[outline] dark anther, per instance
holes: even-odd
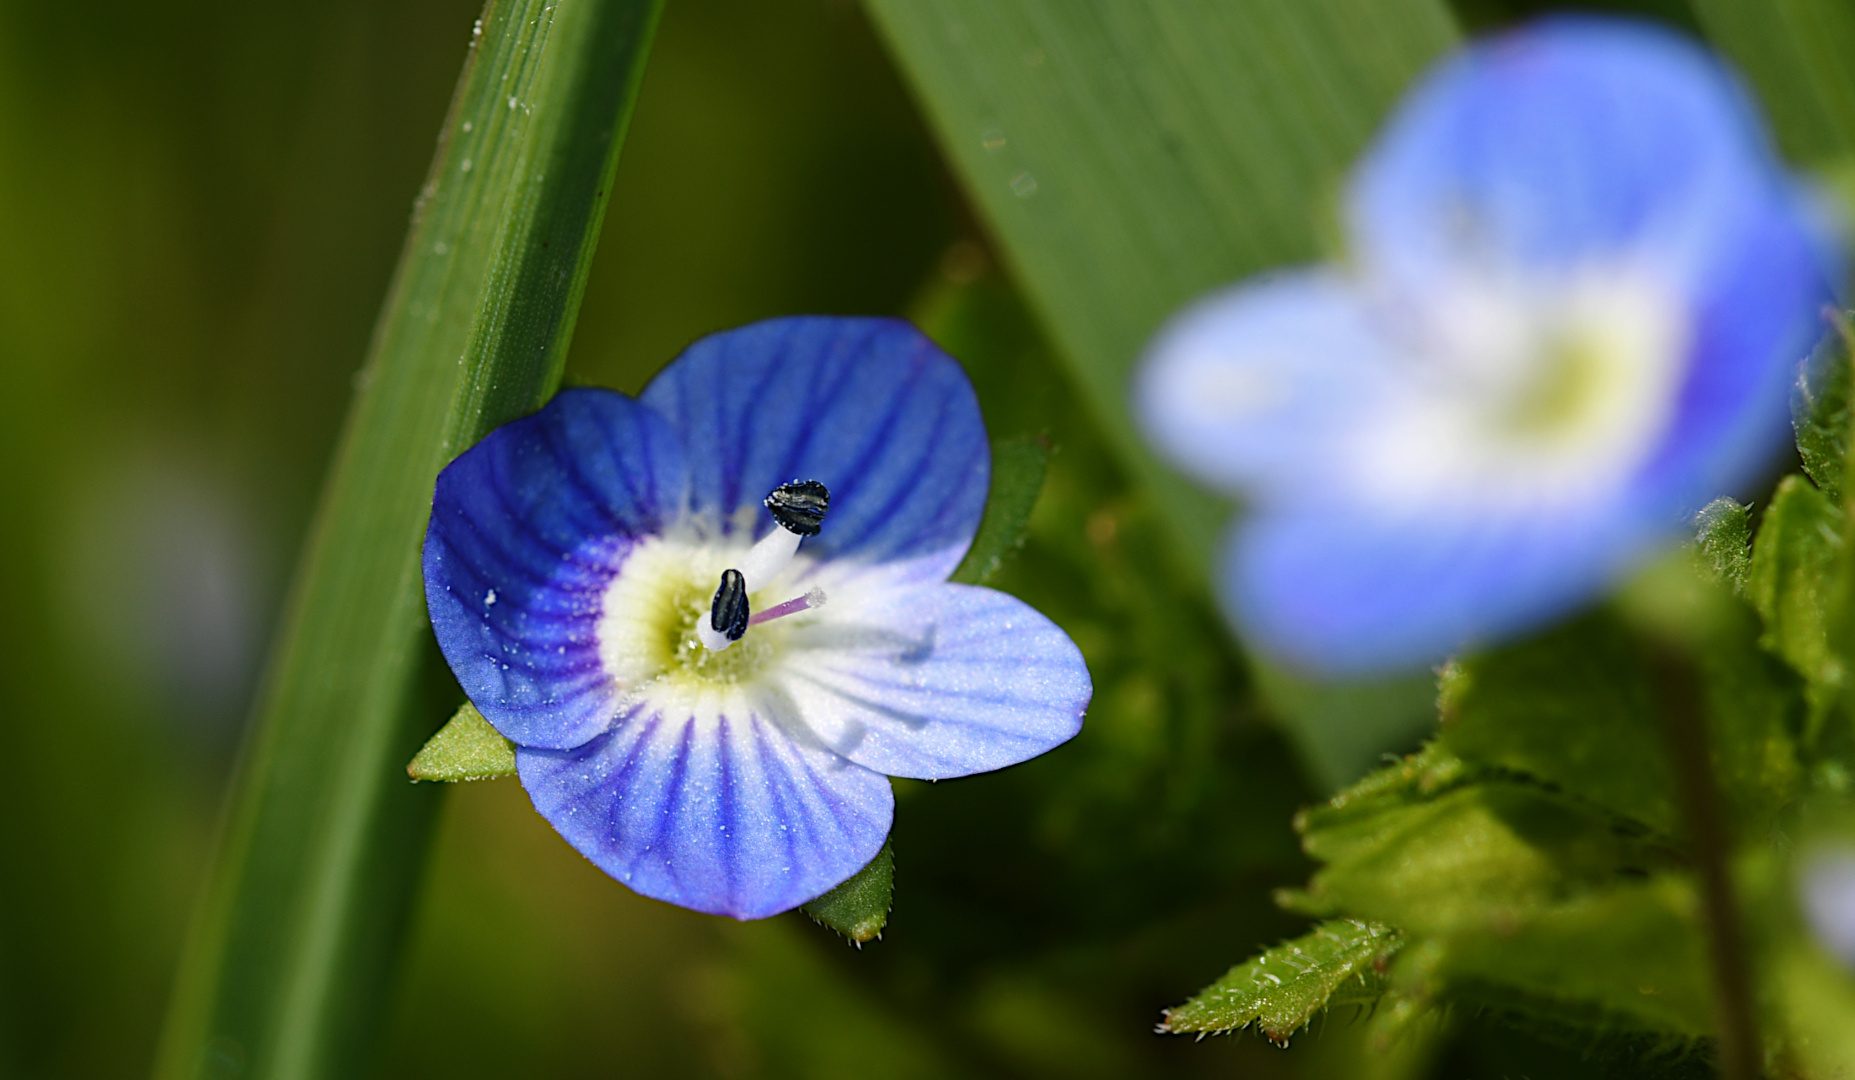
[[[724,571],[711,607],[711,627],[731,641],[739,641],[749,624],[750,610],[744,577],[739,570],[730,568]]]
[[[765,498],[765,504],[779,525],[800,536],[811,536],[819,533],[822,521],[829,507],[830,495],[825,485],[815,480],[805,480],[783,484]]]

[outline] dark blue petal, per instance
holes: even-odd
[[[577,746],[605,729],[617,711],[618,692],[604,673],[597,652],[596,630],[602,593],[637,538],[657,534],[685,500],[686,474],[675,435],[660,416],[626,396],[606,390],[574,389],[561,392],[539,413],[499,428],[450,464],[439,476],[422,557],[427,602],[439,646],[469,698],[502,734],[521,745],[560,748]]]
[[[1017,598],[990,589],[954,584],[932,584],[872,593],[866,601],[828,604],[825,619],[794,630],[785,645],[792,653],[783,682],[793,711],[834,750],[862,766],[893,776],[940,779],[996,769],[1038,756],[1076,735],[1093,690],[1080,652],[1062,630]]]
[[[1626,506],[1579,507],[1559,519],[1475,519],[1419,513],[1397,519],[1329,507],[1306,507],[1259,514],[1240,525],[1232,537],[1220,582],[1221,596],[1250,645],[1300,670],[1324,674],[1372,674],[1438,663],[1463,647],[1489,643],[1574,610],[1614,582],[1657,545],[1678,540],[1682,530],[1642,518]]]
[[[800,905],[850,877],[878,853],[892,822],[893,804],[888,778],[849,762],[814,743],[798,740],[755,708],[738,714],[702,719],[640,711],[582,747],[564,751],[518,749],[519,777],[538,811],[578,851],[612,877],[641,894],[695,910],[745,919],[767,917]]]
[[[805,541],[811,555],[871,562],[926,560],[943,579],[958,563],[976,531],[989,484],[989,447],[975,396],[960,366],[908,324],[896,319],[799,317],[771,320],[705,338],[690,347],[652,382],[640,399],[667,417],[682,437],[690,470],[692,511],[731,532],[737,512],[746,510],[757,536],[774,526],[761,502],[776,485],[798,479],[819,479],[832,495],[822,534]]]

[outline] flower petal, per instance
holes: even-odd
[[[451,463],[439,476],[422,557],[427,601],[439,646],[470,699],[499,732],[521,745],[562,748],[579,745],[606,728],[618,710],[617,694],[599,661],[595,631],[602,592],[636,538],[656,533],[685,499],[686,475],[675,435],[660,416],[624,395],[594,388],[565,390],[537,414],[502,426]]]
[[[945,579],[971,544],[988,493],[990,452],[976,399],[961,367],[908,323],[896,319],[796,317],[770,320],[705,338],[690,347],[649,385],[640,399],[669,418],[684,440],[691,477],[691,510],[727,532],[741,526],[737,514],[753,522],[757,534],[774,527],[761,502],[776,485],[797,479],[818,479],[831,490],[831,506],[821,534],[805,542],[813,556],[872,562],[913,562],[919,578]]]
[[[887,778],[791,735],[759,710],[749,707],[730,714],[691,718],[688,712],[637,712],[584,746],[565,751],[518,749],[519,777],[537,809],[574,848],[611,876],[640,894],[700,911],[748,919],[771,916],[811,900],[860,870],[880,849],[892,822],[893,798]]]
[[[832,749],[858,764],[893,776],[939,779],[992,770],[1033,758],[1076,735],[1093,691],[1080,650],[1049,619],[1013,596],[986,588],[953,584],[933,584],[896,589],[872,589],[860,597],[833,598],[815,622],[792,632],[782,683],[796,715]]]
[[[1647,23],[1574,17],[1550,19],[1471,47],[1437,68],[1405,102],[1360,164],[1348,195],[1354,252],[1376,278],[1392,280],[1414,303],[1439,294],[1434,278],[1513,264],[1544,274],[1598,259],[1625,257],[1681,290],[1710,275],[1715,262],[1752,257],[1734,238],[1742,219],[1794,200],[1775,163],[1752,105],[1727,70],[1702,48]]]
[[[1820,312],[1834,300],[1820,253],[1787,212],[1774,208],[1761,217],[1743,220],[1740,242],[1747,257],[1719,265],[1694,300],[1694,341],[1673,421],[1658,454],[1646,464],[1639,484],[1648,498],[1658,492],[1684,522],[1715,496],[1740,492],[1762,476],[1789,440],[1788,396],[1800,364],[1826,326]]]
[[[1255,496],[1300,493],[1332,476],[1349,434],[1358,425],[1362,408],[1393,391],[1389,379],[1401,363],[1386,335],[1372,325],[1353,288],[1331,271],[1300,271],[1237,286],[1192,306],[1168,325],[1151,348],[1135,385],[1135,410],[1149,438],[1172,459],[1214,486]]]
[[[1400,519],[1363,514],[1355,508],[1303,507],[1255,515],[1235,530],[1223,564],[1222,597],[1251,645],[1298,668],[1315,673],[1353,675],[1391,671],[1440,662],[1460,648],[1489,642],[1571,611],[1610,584],[1656,544],[1676,540],[1682,532],[1623,505],[1577,507],[1578,517],[1478,519],[1419,513]]]

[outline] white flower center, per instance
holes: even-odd
[[[628,695],[699,690],[729,688],[758,678],[780,653],[794,620],[781,618],[761,619],[726,652],[705,646],[700,630],[709,626],[716,586],[723,570],[740,566],[750,550],[744,544],[704,540],[694,536],[650,537],[632,549],[603,594],[597,630],[599,655],[605,671]],[[750,601],[765,600],[765,614],[773,615],[798,588],[786,583],[805,571],[810,561],[798,555],[781,574],[751,586]]]
[[[1411,326],[1411,354],[1422,358],[1399,401],[1363,426],[1354,450],[1361,490],[1394,503],[1452,501],[1489,507],[1575,501],[1601,495],[1626,481],[1667,430],[1688,344],[1684,314],[1669,293],[1646,273],[1587,270],[1555,285],[1462,279]]]

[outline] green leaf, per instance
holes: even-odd
[[[1695,520],[1697,548],[1705,570],[1736,594],[1744,594],[1750,566],[1751,506],[1723,496],[1714,500],[1700,511]]]
[[[1364,781],[1298,821],[1308,853],[1324,863],[1306,892],[1288,897],[1291,907],[1311,914],[1349,917],[1397,926],[1423,962],[1417,1001],[1439,998],[1498,1008],[1563,1025],[1626,1027],[1682,1039],[1702,1037],[1710,1028],[1705,956],[1691,883],[1677,874],[1681,859],[1656,838],[1599,808],[1497,770],[1476,769],[1433,747]]]
[[[1826,336],[1806,362],[1792,396],[1791,407],[1793,427],[1803,468],[1832,503],[1840,507],[1844,502],[1843,483],[1849,448],[1851,422],[1851,375],[1849,329],[1845,319],[1837,319],[1837,332]]]
[[[1693,0],[1693,10],[1711,39],[1751,78],[1784,151],[1796,161],[1815,164],[1855,152],[1855,69],[1848,61],[1855,53],[1855,7],[1843,0]]]
[[[1252,272],[1316,256],[1326,200],[1380,118],[1414,74],[1456,41],[1454,25],[1441,0],[1177,0],[1139,4],[1108,0],[866,0],[866,6],[896,57],[1033,308],[1041,317],[1107,436],[1140,481],[1154,487],[1194,563],[1207,565],[1227,509],[1161,468],[1138,437],[1124,403],[1134,361],[1163,320],[1194,297]]]
[[[1679,833],[1679,812],[1650,677],[1640,661],[1637,644],[1613,615],[1597,612],[1526,642],[1470,658],[1448,669],[1444,678],[1442,746],[1467,762],[1527,774],[1667,834]]]
[[[987,504],[973,545],[949,579],[956,583],[985,585],[1023,544],[1029,520],[1044,483],[1051,451],[1048,441],[1039,436],[1018,435],[996,440],[992,445],[991,485]]]
[[[1303,816],[1301,823],[1305,851],[1324,863],[1296,906],[1311,912],[1376,920],[1416,934],[1442,937],[1507,929],[1549,906],[1642,875],[1675,859],[1670,851],[1598,809],[1529,784],[1495,778],[1464,784],[1424,800],[1321,808]]]
[[[407,766],[407,774],[415,781],[440,781],[453,782],[500,778],[515,775],[516,767],[513,743],[500,735],[471,703],[465,702],[450,721],[427,741]]]
[[[1525,918],[1452,937],[1435,970],[1459,998],[1467,997],[1548,1022],[1595,1028],[1631,1027],[1693,1041],[1712,1035],[1714,1023],[1705,940],[1699,924],[1699,905],[1692,882],[1684,876],[1659,874],[1642,883],[1633,882],[1538,909]]]
[[[892,907],[893,879],[893,854],[891,842],[885,841],[883,848],[873,860],[854,875],[828,892],[803,906],[802,910],[815,921],[836,931],[858,945],[880,937]]]
[[[1349,919],[1324,922],[1306,935],[1273,947],[1237,966],[1185,1004],[1166,1011],[1160,1027],[1161,1032],[1222,1034],[1254,1025],[1263,1036],[1279,1046],[1286,1046],[1291,1035],[1309,1024],[1316,1014],[1341,1005],[1373,1005],[1385,991],[1383,968],[1402,943],[1396,931],[1384,925]]]
[[[1764,630],[1758,641],[1807,680],[1813,716],[1821,717],[1834,701],[1845,676],[1842,660],[1829,642],[1830,620],[1843,544],[1844,510],[1801,476],[1785,477],[1766,510],[1752,551],[1746,596],[1763,620]]]
[[[382,1014],[437,803],[437,791],[405,783],[402,766],[437,724],[419,682],[430,671],[454,702],[456,687],[435,663],[422,597],[419,546],[438,469],[494,426],[536,408],[557,382],[658,8],[658,0],[497,0],[481,20],[375,336],[306,550],[238,777],[222,845],[186,949],[155,1072],[164,1080],[202,1076],[225,1054],[243,1060],[245,1076],[288,1079],[363,1075],[367,1045]]]

